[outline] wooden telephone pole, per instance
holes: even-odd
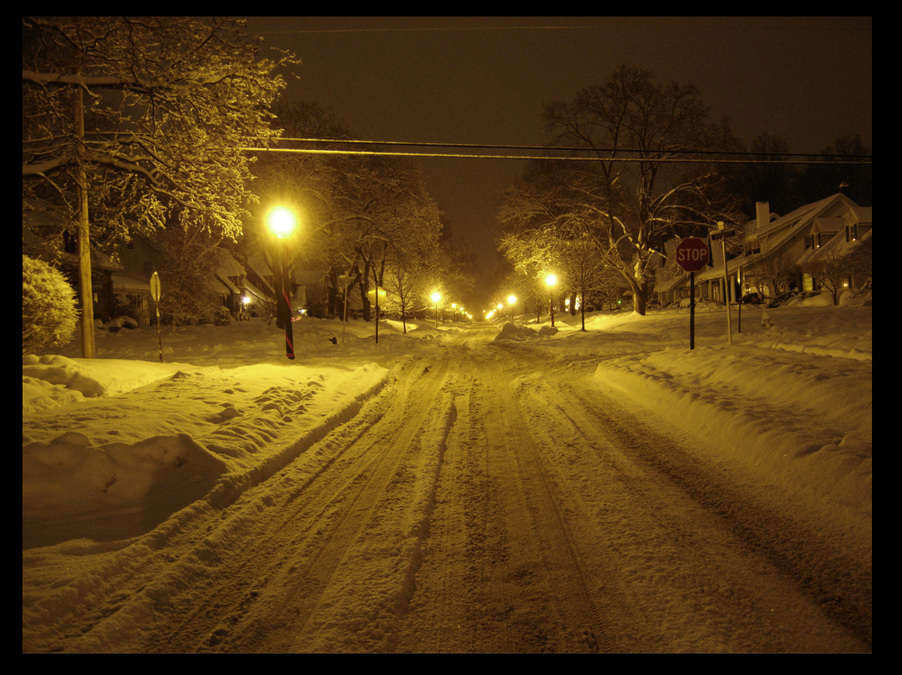
[[[82,324],[81,328],[84,358],[95,358],[94,323],[92,279],[90,251],[88,196],[86,173],[84,166],[85,142],[83,99],[83,93],[80,87],[75,88],[75,119],[78,157],[76,182],[78,187],[79,208],[78,223],[79,272],[80,278],[80,298],[82,314]]]

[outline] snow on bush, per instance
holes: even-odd
[[[72,339],[76,328],[78,317],[74,291],[61,272],[46,263],[23,255],[23,355],[36,352],[50,346],[64,345]]]
[[[218,306],[214,312],[214,317],[213,319],[214,325],[221,326],[231,325],[232,316],[230,310],[224,306]]]

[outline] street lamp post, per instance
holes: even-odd
[[[546,278],[545,281],[549,288],[549,305],[551,320],[551,326],[554,327],[553,295],[553,288],[557,281],[557,277],[553,274],[549,274]]]
[[[508,302],[510,306],[511,318],[511,323],[514,324],[514,306],[517,299],[513,294],[508,297]]]
[[[294,231],[296,224],[295,215],[289,210],[283,207],[276,207],[267,214],[267,224],[269,228],[281,242],[282,255],[280,281],[280,296],[277,302],[277,315],[284,324],[286,357],[293,360],[295,357],[293,343],[293,333],[291,317],[291,307],[289,293],[288,270],[288,251],[287,242],[289,237]]]
[[[434,304],[435,314],[435,326],[437,329],[438,323],[438,303],[441,298],[440,293],[436,292],[431,294],[431,298]]]

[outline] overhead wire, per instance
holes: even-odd
[[[686,149],[682,148],[661,151],[665,156],[650,157],[646,156],[583,156],[548,154],[540,155],[510,154],[511,151],[578,152],[612,153],[617,152],[636,154],[638,150],[555,146],[452,143],[400,141],[382,141],[350,139],[295,138],[280,138],[271,140],[300,143],[420,147],[435,148],[458,148],[509,151],[502,154],[421,151],[359,150],[332,148],[263,147],[251,146],[241,147],[243,151],[264,153],[275,152],[306,154],[470,159],[580,161],[699,163],[831,164],[872,164],[872,157],[868,155],[826,155],[822,153],[771,153]]]

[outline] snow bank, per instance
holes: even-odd
[[[254,363],[254,357],[266,353],[258,342],[238,347],[232,342],[215,347],[237,359],[236,350],[246,350],[242,366],[228,368],[124,359],[85,359],[54,355],[23,357],[23,545],[34,546],[80,537],[102,540],[125,539],[145,532],[196,500],[208,497],[227,503],[249,485],[263,480],[355,413],[363,401],[384,386],[389,370],[373,363],[318,368],[299,364],[273,363]]]
[[[28,355],[23,358],[23,413],[81,401],[85,397],[113,396],[165,378],[182,369],[189,371],[198,370],[195,366],[184,364],[168,364],[115,359],[86,359],[76,360],[57,355]]]
[[[659,352],[623,357],[600,364],[593,375],[599,383],[615,388],[621,395],[653,411],[701,441],[715,457],[752,466],[774,478],[806,486],[821,499],[841,503],[870,514],[872,470],[872,407],[870,362],[855,349],[846,352],[838,348],[824,350],[798,345],[794,352],[818,355],[804,360],[783,351],[785,344],[776,342],[769,348],[753,344],[706,346],[693,350],[669,347]]]
[[[500,331],[493,340],[494,343],[515,341],[514,342],[531,340],[544,337],[549,337],[554,335],[558,332],[558,328],[544,325],[536,329],[523,325],[518,326],[512,323],[507,323],[502,326]]]
[[[58,526],[60,520],[68,524],[69,533],[91,534],[94,525],[81,529],[80,524],[99,517],[103,520],[130,520],[130,516],[136,517],[140,527],[135,532],[162,521],[167,516],[206,494],[214,485],[216,478],[227,471],[227,465],[186,434],[154,436],[138,443],[113,443],[95,447],[86,435],[72,430],[46,443],[33,442],[23,447],[23,517],[27,522]]]

